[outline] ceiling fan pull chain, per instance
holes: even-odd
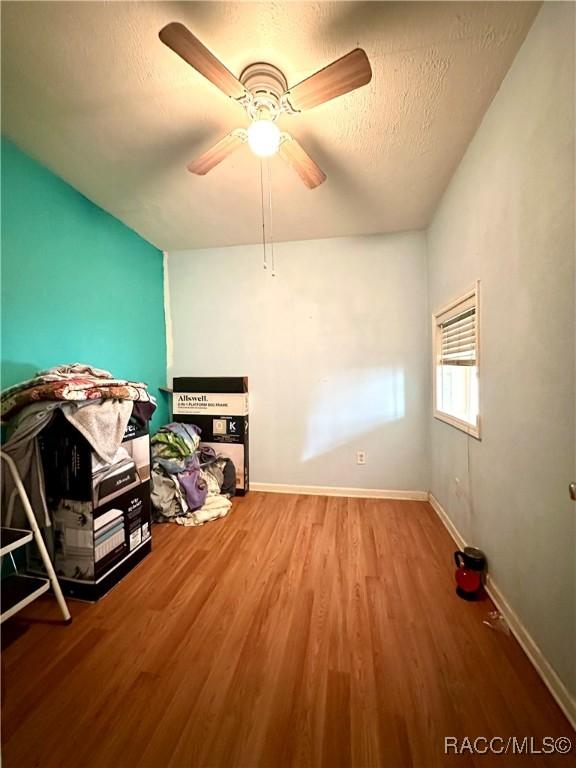
[[[264,197],[264,190],[263,173],[262,160],[260,160],[260,175],[261,197],[262,230],[263,246],[263,269],[267,271],[267,256],[266,243],[265,220]]]
[[[268,181],[268,191],[269,213],[269,237],[271,260],[271,267],[272,277],[276,277],[275,268],[274,246],[273,231],[272,198],[271,166],[269,158],[267,159]]]

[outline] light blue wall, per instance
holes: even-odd
[[[263,269],[261,244],[169,253],[168,261],[174,349],[174,376],[248,376],[250,392],[250,455],[252,481],[293,485],[424,491],[429,488],[428,453],[429,357],[428,351],[425,236],[420,232],[275,243],[276,277]],[[202,318],[210,338],[189,332],[198,316]],[[357,465],[357,451],[365,451],[366,465]]]
[[[2,246],[2,356],[1,368],[3,388],[28,378],[40,369],[67,362],[87,362],[109,370],[117,377],[145,381],[159,401],[152,425],[155,429],[168,418],[167,397],[156,389],[165,383],[166,359],[162,253],[116,219],[92,203],[59,178],[24,154],[12,143],[2,139],[1,178]]]
[[[428,233],[430,306],[433,312],[468,289],[476,278],[481,281],[480,320],[480,411],[482,438],[479,442],[441,421],[431,421],[432,468],[431,490],[467,541],[487,552],[491,575],[508,602],[569,691],[576,695],[576,515],[568,494],[568,484],[576,479],[575,366],[574,92],[574,4],[545,2],[446,192]]]

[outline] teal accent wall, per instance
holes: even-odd
[[[119,221],[88,200],[69,185],[26,155],[4,138],[1,145],[1,298],[1,367],[2,389],[33,376],[36,371],[62,363],[83,362],[110,370],[116,377],[146,382],[159,403],[152,422],[152,430],[156,429],[169,419],[167,396],[157,390],[166,382],[166,347],[163,290],[163,258],[161,252]]]

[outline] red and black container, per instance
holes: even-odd
[[[483,589],[486,567],[486,557],[482,551],[473,547],[465,547],[463,551],[455,551],[454,556],[456,567],[455,577],[457,585],[456,592],[462,598],[469,601],[477,600],[483,596]]]

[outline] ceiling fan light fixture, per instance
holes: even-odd
[[[277,126],[273,121],[265,119],[259,119],[251,123],[247,130],[248,139],[248,143],[253,153],[260,157],[269,157],[278,152],[280,141],[280,131]]]

